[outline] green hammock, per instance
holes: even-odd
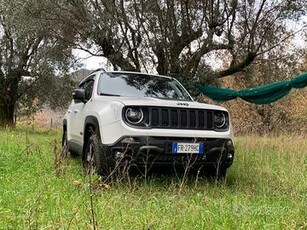
[[[248,102],[256,104],[268,104],[276,101],[287,95],[292,88],[303,88],[307,86],[307,73],[299,75],[293,79],[288,81],[281,81],[258,87],[247,89],[238,90],[238,91],[230,89],[224,88],[220,88],[211,86],[197,85],[198,89],[205,95],[214,100],[223,102],[224,101],[231,100],[239,97]]]

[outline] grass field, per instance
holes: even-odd
[[[306,137],[299,137],[284,136],[275,138],[250,136],[236,138],[236,156],[234,164],[229,171],[225,183],[213,183],[195,176],[189,176],[187,181],[183,181],[183,175],[160,175],[147,178],[139,178],[134,176],[125,181],[108,185],[99,183],[98,178],[92,178],[93,183],[89,183],[90,178],[82,173],[80,159],[70,159],[61,163],[55,160],[55,153],[59,153],[60,145],[60,131],[18,129],[13,131],[5,130],[0,130],[0,229],[92,229],[94,216],[96,229],[307,229],[307,144]]]

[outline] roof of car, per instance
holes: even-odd
[[[170,79],[172,79],[172,77],[168,76],[161,75],[155,74],[147,73],[132,71],[105,71],[108,73],[116,73],[131,74],[135,74],[147,76],[153,76],[162,77]]]
[[[133,71],[106,71],[106,70],[102,68],[98,68],[100,69],[97,69],[93,71],[87,76],[82,79],[79,83],[80,86],[83,82],[85,82],[89,77],[94,76],[92,75],[99,72],[104,73],[102,72],[106,73],[121,74],[135,74],[147,76],[152,76],[165,78],[170,79],[172,79],[172,77],[168,76],[161,75],[148,73],[145,73]]]

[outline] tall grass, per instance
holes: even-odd
[[[100,182],[98,177],[90,178],[93,182],[89,184],[89,177],[84,175],[82,171],[80,160],[73,158],[63,161],[55,160],[55,156],[60,149],[60,131],[47,130],[30,131],[26,129],[13,130],[0,130],[0,229],[92,229],[94,225],[96,229],[307,229],[307,173],[306,169],[307,155],[307,143],[305,138],[301,137],[283,136],[277,138],[250,136],[236,138],[236,153],[234,165],[230,168],[225,182],[216,184],[191,175],[182,183],[183,175],[167,174],[151,175],[145,179],[133,176],[127,181],[107,185]],[[92,219],[94,212],[96,224]]]

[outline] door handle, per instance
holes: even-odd
[[[67,113],[71,113],[71,110],[68,110]]]
[[[74,113],[78,113],[80,111],[78,110],[74,110]]]

